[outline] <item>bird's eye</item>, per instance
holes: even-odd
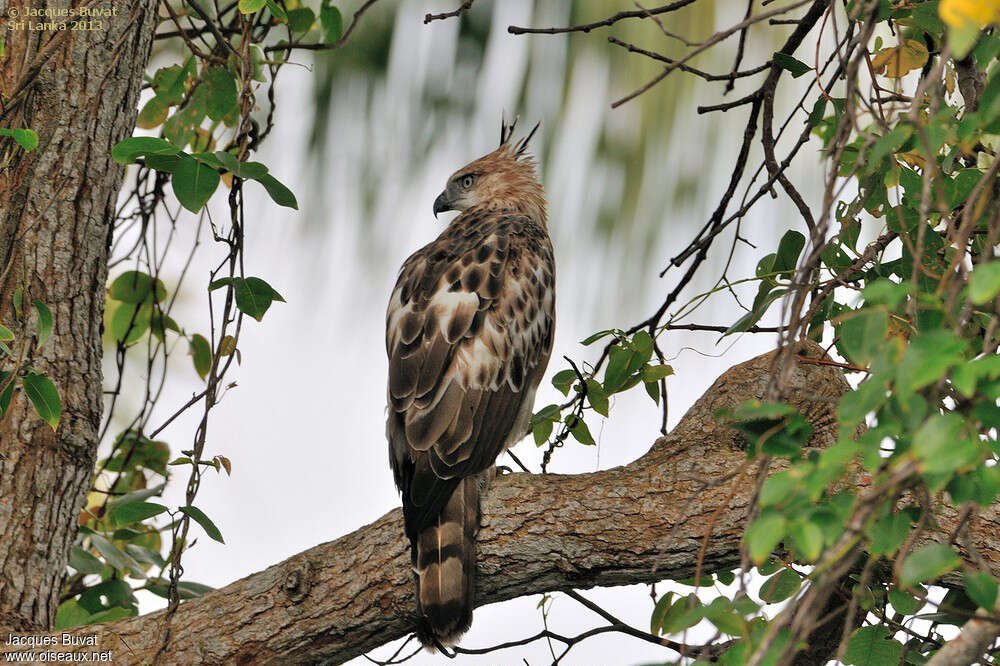
[[[460,179],[460,184],[463,189],[467,189],[471,187],[475,180],[475,176],[471,174],[467,174]]]

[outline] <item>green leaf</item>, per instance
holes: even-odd
[[[263,185],[273,201],[281,206],[298,209],[297,201],[295,196],[289,189],[270,174],[266,174],[259,177],[252,178]]]
[[[775,52],[772,57],[772,62],[779,67],[790,72],[794,79],[812,70],[810,66],[802,62],[790,55],[780,52]]]
[[[11,402],[15,385],[14,381],[9,381],[11,373],[0,370],[0,389],[3,389],[0,393],[0,418],[8,411]]]
[[[761,507],[767,507],[781,504],[789,498],[798,486],[799,480],[789,470],[776,473],[767,479],[761,489],[759,497],[759,503]]]
[[[671,375],[675,372],[672,367],[668,365],[659,365],[651,366],[647,365],[642,370],[642,379],[646,382],[654,382]]]
[[[216,588],[207,585],[191,581],[180,581],[177,585],[178,591],[182,599],[188,599],[198,597],[214,590]]]
[[[61,401],[58,391],[53,383],[46,376],[29,371],[22,379],[23,390],[28,397],[38,415],[55,430],[58,426],[61,414]]]
[[[558,405],[554,404],[551,404],[544,407],[532,416],[532,423],[538,423],[547,421],[551,423],[559,420],[561,411]]]
[[[228,152],[218,151],[215,156],[224,168],[240,178],[249,179],[258,179],[264,177],[268,172],[267,167],[259,162],[241,162],[235,156]]]
[[[975,305],[982,305],[991,301],[1000,291],[1000,260],[996,260],[976,266],[970,278],[969,285],[969,298]]]
[[[150,306],[123,302],[118,304],[113,313],[111,319],[109,332],[114,340],[127,346],[136,342],[145,334],[148,329],[150,318]]]
[[[817,560],[821,554],[824,541],[824,537],[822,529],[816,523],[803,521],[794,524],[791,529],[790,532],[795,549],[801,558],[809,562],[813,562]]]
[[[788,289],[776,289],[772,291],[768,283],[763,282],[751,310],[734,323],[723,333],[723,337],[727,336],[733,333],[745,331],[753,326],[762,318],[769,308],[774,302],[788,293]]]
[[[889,322],[887,313],[882,310],[866,310],[853,311],[843,316],[843,320],[836,325],[836,332],[840,339],[838,349],[852,362],[859,365],[868,365],[884,347]]]
[[[918,429],[913,438],[913,453],[923,461],[923,471],[930,474],[947,473],[977,461],[980,447],[963,434],[965,422],[957,413],[949,412],[944,414],[934,414]]]
[[[704,607],[704,617],[710,621],[723,633],[735,636],[743,635],[746,631],[746,624],[743,618],[733,610],[731,602],[725,598],[720,597],[715,599],[708,605]]]
[[[288,19],[287,13],[273,0],[266,0],[266,5],[274,18],[283,23],[287,23]]]
[[[900,573],[900,583],[908,588],[920,583],[935,580],[944,574],[954,570],[961,565],[961,561],[952,548],[946,545],[934,543],[923,546],[909,555],[903,563]]]
[[[584,420],[573,415],[569,417],[573,422],[567,424],[573,437],[580,443],[588,446],[597,445],[591,434],[587,425]]]
[[[1000,378],[1000,356],[992,355],[957,365],[952,372],[952,384],[965,397],[972,398],[975,394],[977,386],[983,380],[992,381]]]
[[[142,568],[133,558],[115,546],[106,538],[100,534],[92,533],[89,537],[93,545],[109,565],[120,571],[134,573],[137,575],[142,575]]]
[[[570,368],[559,372],[554,375],[551,381],[553,386],[565,395],[568,395],[571,386],[576,379],[576,372]]]
[[[167,507],[159,504],[139,501],[115,505],[110,512],[110,517],[113,524],[120,525],[125,525],[136,522],[140,522],[160,514],[167,511]]]
[[[551,435],[553,428],[553,422],[550,420],[543,420],[533,424],[532,429],[533,438],[537,446],[541,446],[546,443]]]
[[[644,386],[647,393],[654,402],[655,404],[659,405],[660,395],[660,386],[658,382],[654,381],[648,381],[644,382]]]
[[[160,567],[164,566],[165,562],[158,552],[146,547],[130,543],[125,545],[125,551],[142,564],[146,564]],[[145,536],[141,532],[139,536]]]
[[[779,572],[765,581],[760,590],[760,597],[763,602],[768,603],[778,603],[787,599],[796,594],[801,587],[802,583],[802,578],[799,574],[789,569],[784,569]]]
[[[274,300],[284,302],[284,300],[265,280],[254,277],[248,278],[234,278],[233,283],[237,306],[241,311],[260,322]]]
[[[189,352],[192,356],[194,368],[201,379],[204,380],[207,376],[211,368],[212,360],[212,355],[209,343],[205,337],[199,334],[194,334],[191,338],[189,344]]]
[[[39,347],[43,346],[49,337],[53,327],[53,317],[51,312],[44,302],[35,298],[32,302],[37,312],[37,335],[38,341],[37,343]]]
[[[912,339],[898,366],[897,373],[897,387],[900,393],[914,392],[941,379],[951,367],[962,362],[967,343],[964,339],[957,338],[950,330],[931,330]]]
[[[989,612],[995,611],[998,588],[997,580],[992,576],[984,572],[977,571],[963,573],[963,581],[969,597],[981,608]]]
[[[122,164],[128,164],[133,162],[140,156],[156,154],[161,155],[176,155],[179,151],[166,140],[156,137],[129,137],[115,145],[112,151],[112,158]]]
[[[905,513],[899,512],[887,515],[877,521],[869,531],[872,542],[870,548],[872,555],[892,556],[902,544],[911,529],[911,518]]]
[[[698,623],[704,616],[704,608],[696,595],[692,594],[686,597],[679,598],[665,614],[662,624],[663,634],[675,634],[685,630]]]
[[[69,559],[69,565],[78,572],[84,574],[95,574],[99,573],[103,570],[105,565],[97,558],[89,552],[78,546],[72,546]]]
[[[883,304],[891,308],[895,308],[908,294],[909,288],[908,284],[904,283],[896,283],[884,278],[882,278],[869,283],[862,291],[862,296],[867,304]]]
[[[36,149],[39,143],[39,138],[37,134],[34,130],[22,128],[14,129],[0,128],[0,136],[11,136],[27,153]]]
[[[587,378],[585,383],[587,388],[587,398],[592,408],[599,414],[605,417],[609,416],[609,400],[601,385],[597,381],[592,378]]]
[[[858,629],[850,639],[844,657],[844,663],[853,666],[897,666],[900,662],[903,652],[903,645],[891,637],[892,632],[885,626],[869,626]]]
[[[190,211],[196,213],[205,205],[215,191],[220,181],[220,176],[218,172],[188,155],[184,154],[174,171],[171,180],[173,192],[182,205]]]
[[[211,538],[221,543],[224,543],[221,533],[208,516],[198,508],[192,505],[188,505],[180,507],[180,511],[196,521],[205,531]]]
[[[145,166],[154,170],[166,173],[173,174],[181,162],[181,155],[163,155],[155,154],[146,156],[144,159]]]
[[[109,290],[109,294],[112,299],[126,303],[161,302],[166,296],[166,290],[162,281],[140,271],[127,271],[119,276],[113,281]]]
[[[667,612],[671,606],[671,602],[674,592],[668,592],[662,595],[655,605],[650,620],[650,633],[657,635],[661,634],[663,620]]]
[[[227,67],[210,67],[203,75],[203,85],[208,86],[208,94],[206,106],[206,111],[209,118],[214,121],[221,121],[226,115],[230,113],[237,104],[237,89],[234,77]]]
[[[90,612],[83,608],[76,599],[69,599],[59,605],[57,612],[54,630],[60,630],[80,626],[86,624],[90,616]]]
[[[239,0],[238,7],[240,12],[244,14],[252,14],[264,7],[265,3],[265,0]]]
[[[887,398],[886,394],[889,380],[885,372],[880,372],[873,375],[859,384],[856,390],[846,392],[841,399],[838,410],[839,419],[844,423],[852,424],[862,420],[869,412],[873,411],[883,404]]]
[[[343,19],[341,13],[338,8],[330,4],[329,0],[323,0],[320,11],[320,19],[323,29],[324,43],[330,44],[339,40],[343,33]]]
[[[762,564],[774,550],[786,534],[787,524],[785,517],[779,514],[771,513],[760,516],[746,531],[746,537],[751,559],[756,564]]]
[[[623,384],[627,377],[627,369],[632,352],[626,349],[620,343],[611,347],[609,354],[609,358],[608,363],[605,369],[604,381],[603,385],[606,393],[613,393]]]
[[[303,33],[310,30],[315,20],[315,15],[311,8],[297,8],[288,11],[288,25],[292,32]]]
[[[789,230],[781,237],[771,272],[781,272],[781,277],[789,278],[797,265],[799,256],[805,244],[805,236],[796,230]]]
[[[905,615],[911,615],[917,612],[922,604],[912,596],[896,586],[888,592],[888,601],[892,604],[893,609]]]
[[[614,329],[608,329],[596,332],[586,338],[579,343],[584,346],[588,346],[596,341],[608,336],[614,333]]]
[[[716,573],[716,577],[719,582],[725,585],[728,585],[733,583],[735,579],[735,573],[732,571],[720,571]]]
[[[877,168],[883,159],[890,154],[894,153],[901,148],[912,135],[913,129],[910,125],[899,124],[889,132],[879,138],[875,143],[868,154],[865,156],[869,169]]]
[[[87,625],[97,624],[110,622],[134,616],[138,614],[137,610],[133,608],[114,607],[91,615],[86,622]]]
[[[5,342],[14,340],[15,336],[12,331],[8,328],[0,324],[0,340]]]

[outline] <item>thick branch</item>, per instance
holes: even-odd
[[[480,537],[478,603],[482,605],[549,591],[638,583],[692,576],[708,525],[713,530],[704,552],[703,573],[738,567],[742,533],[756,478],[753,469],[734,475],[746,458],[738,434],[712,420],[714,411],[763,395],[768,380],[769,354],[731,368],[701,397],[671,434],[658,440],[647,454],[630,465],[596,473],[570,476],[515,474],[497,478],[484,504]],[[323,544],[208,595],[183,603],[172,620],[172,641],[165,663],[222,664],[340,663],[414,630],[412,573],[398,509],[375,522],[333,542]],[[790,383],[790,397],[815,427],[812,446],[827,446],[835,436],[834,408],[848,386],[839,369],[815,364],[797,364]],[[162,612],[79,631],[80,635],[98,631],[101,649],[113,649],[117,666],[141,664],[153,647]],[[973,541],[988,561],[1000,561],[1000,528],[987,518],[970,529]],[[949,516],[941,516],[942,533],[947,533]]]

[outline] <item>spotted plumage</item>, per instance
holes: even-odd
[[[412,254],[402,267],[388,307],[386,340],[389,364],[387,433],[391,466],[403,500],[406,534],[410,541],[416,580],[420,638],[426,647],[452,643],[469,627],[474,603],[475,539],[479,521],[479,497],[489,483],[496,458],[528,431],[535,391],[549,359],[554,331],[554,260],[547,229],[544,196],[530,157],[524,153],[527,139],[515,145],[509,141],[512,128],[505,128],[500,148],[455,173],[434,206],[435,213],[452,209],[461,211],[436,240]]]

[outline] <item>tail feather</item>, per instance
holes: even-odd
[[[479,505],[480,485],[477,477],[467,477],[458,484],[434,523],[420,531],[413,543],[417,589],[418,611],[420,618],[418,637],[425,647],[454,644],[471,625],[474,596],[476,565],[476,536],[479,524]]]

